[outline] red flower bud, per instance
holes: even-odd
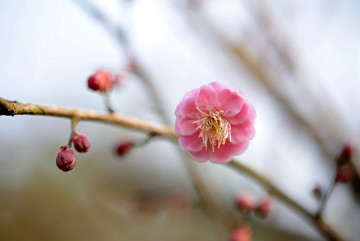
[[[83,134],[75,134],[74,136],[73,134],[72,141],[73,142],[75,149],[79,152],[86,152],[88,151],[90,147],[90,143],[87,137]]]
[[[338,158],[338,164],[342,165],[343,164],[349,163],[351,160],[352,156],[354,152],[354,148],[352,144],[348,143],[343,148],[341,153]]]
[[[255,210],[255,214],[256,214],[260,217],[264,218],[267,217],[270,212],[273,208],[274,203],[272,198],[270,197],[266,197],[262,202]]]
[[[338,168],[335,180],[335,182],[342,183],[346,183],[352,180],[353,179],[355,174],[353,169],[350,164],[347,164],[343,165]]]
[[[95,91],[106,92],[111,90],[113,86],[113,79],[111,74],[105,71],[99,71],[89,77],[88,80],[88,87],[93,90]]]
[[[115,149],[117,155],[122,156],[126,155],[135,145],[134,143],[130,141],[125,141],[127,142],[122,142],[117,145]]]
[[[246,194],[241,194],[236,200],[236,205],[241,211],[245,211],[249,212],[253,210],[254,206],[254,199],[252,195],[248,193],[244,193]]]
[[[251,233],[251,229],[246,225],[239,225],[232,230],[230,234],[229,241],[250,241],[252,240]]]
[[[63,146],[61,146],[60,149],[61,150],[58,154],[56,160],[56,164],[59,169],[65,172],[72,170],[75,166],[76,162],[76,159],[73,153],[73,149],[67,145]]]

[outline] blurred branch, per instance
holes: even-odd
[[[85,0],[73,0],[80,8],[81,9],[90,16],[99,22],[104,29],[107,30],[111,37],[112,37],[117,41],[120,46],[125,46],[124,51],[126,51],[129,46],[128,38],[127,37],[124,30],[119,26],[114,24],[109,20],[104,12],[103,12],[97,7],[89,1]]]
[[[172,127],[166,125],[160,124],[156,124],[145,121],[139,120],[131,117],[127,117],[119,114],[105,114],[91,111],[74,109],[51,106],[28,104],[23,104],[18,102],[14,102],[8,101],[0,97],[0,115],[12,116],[17,115],[31,115],[52,116],[68,118],[76,118],[80,121],[81,120],[87,120],[103,122],[109,123],[117,125],[129,127],[135,129],[152,132],[157,135],[166,136],[177,138],[177,134],[175,132]]]

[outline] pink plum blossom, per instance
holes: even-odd
[[[244,152],[255,133],[254,127],[255,111],[253,107],[239,90],[231,88],[216,82],[214,82],[188,92],[176,108],[176,119],[175,128],[179,138],[179,143],[182,149],[189,153],[193,159],[202,162],[209,160],[215,163],[225,163],[230,161],[234,155],[240,154]]]

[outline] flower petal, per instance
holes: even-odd
[[[223,88],[219,93],[218,97],[219,101],[218,106],[217,105],[218,110],[222,110],[227,114],[225,115],[231,117],[237,114],[242,110],[244,101],[244,97],[242,93],[241,92],[236,90],[232,90],[228,88]]]
[[[209,152],[210,158],[211,161],[215,163],[226,163],[232,160],[233,156],[239,154],[243,153],[247,147],[249,143],[248,141],[236,144],[234,144],[229,142],[224,145],[221,146],[220,149],[217,149],[213,152]]]
[[[198,161],[199,162],[204,162],[208,160],[209,160],[209,154],[207,150],[203,149],[200,151],[196,152],[192,151],[188,151],[188,152],[194,160]]]
[[[175,130],[178,135],[186,135],[184,136],[192,135],[196,132],[199,130],[196,130],[197,126],[197,125],[192,122],[196,121],[197,120],[190,117],[186,117],[184,118],[180,118],[176,119],[175,126]]]
[[[199,133],[195,133],[194,135],[184,136],[180,136],[179,139],[179,144],[181,148],[187,152],[198,152],[205,148],[204,147],[201,137],[200,139],[199,137]]]
[[[249,120],[253,121],[255,118],[256,114],[254,109],[252,105],[246,101],[245,101],[240,112],[233,116],[229,116],[225,114],[225,116],[231,125],[235,125],[240,124],[247,120]]]
[[[176,109],[175,114],[177,117],[194,116],[194,118],[195,118],[201,115],[200,114],[196,107],[195,103],[196,97],[199,91],[198,88],[187,93],[184,98],[183,98],[179,104]]]
[[[217,93],[215,89],[210,84],[208,85],[203,85],[199,90],[199,92],[195,102],[197,107],[202,111],[206,113],[207,113],[215,108],[217,103]]]
[[[255,134],[255,130],[253,124],[254,123],[250,120],[247,120],[247,121],[241,124],[232,126],[231,135],[231,142],[237,144],[242,142],[247,141],[253,138]]]

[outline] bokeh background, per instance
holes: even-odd
[[[86,80],[94,71],[103,68],[113,71],[126,71],[125,82],[113,91],[111,98],[117,112],[146,120],[174,125],[176,105],[187,91],[213,81],[217,81],[240,89],[254,105],[257,112],[256,136],[245,153],[235,159],[260,172],[292,198],[312,212],[317,212],[318,202],[311,193],[316,184],[325,188],[329,185],[335,166],[334,160],[346,141],[356,145],[360,132],[360,30],[360,2],[356,0],[339,1],[321,0],[310,1],[270,0],[171,0],[39,1],[16,0],[12,1],[0,1],[0,97],[30,103],[105,111],[102,97],[86,88]],[[92,143],[89,153],[77,155],[77,166],[72,172],[64,173],[56,169],[55,160],[60,146],[67,143],[70,132],[70,121],[66,119],[34,116],[0,117],[0,240],[223,240],[227,240],[228,227],[208,214],[184,163],[189,163],[173,140],[158,137],[121,159],[113,155],[114,145],[121,140],[142,140],[148,133],[92,122],[80,122],[77,132],[86,133]],[[233,204],[236,194],[250,191],[258,201],[267,195],[266,191],[253,180],[224,166],[207,163],[192,166],[218,211],[242,220]],[[252,228],[253,240],[324,240],[308,222],[277,199],[275,207],[267,219],[251,218],[247,220]],[[324,219],[348,240],[359,240],[360,213],[357,195],[349,185],[337,185],[325,209]],[[130,62],[135,63],[141,71],[135,73],[128,68]],[[359,166],[357,152],[354,163]]]

